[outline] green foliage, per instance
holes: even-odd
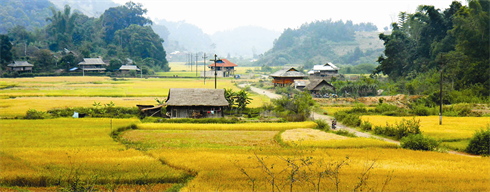
[[[233,108],[233,106],[235,102],[236,93],[232,91],[234,90],[230,89],[232,88],[228,89],[224,88],[225,92],[225,99],[228,101],[230,109],[232,106]]]
[[[140,113],[139,109],[136,107],[117,107],[110,103],[108,104],[104,104],[104,107],[101,107],[100,104],[93,107],[75,107],[50,109],[46,113],[55,118],[60,117],[69,117],[73,116],[74,112],[78,112],[80,114],[84,114],[90,117],[98,117],[121,118],[127,118],[138,117]],[[93,104],[97,104],[96,102]]]
[[[316,103],[313,99],[311,95],[307,90],[298,94],[295,94],[293,98],[291,98],[284,96],[278,99],[273,99],[271,100],[274,105],[274,111],[279,113],[286,117],[287,115],[296,116],[294,121],[303,121],[309,118],[314,107]]]
[[[412,110],[413,114],[418,116],[422,116],[437,115],[438,113],[437,109],[433,108],[430,108],[422,105],[418,105]]]
[[[3,0],[0,3],[0,9],[2,11],[0,15],[0,19],[3,23],[0,23],[0,34],[7,34],[8,30],[18,25],[25,26],[28,31],[33,31],[37,28],[41,28],[45,26],[48,22],[44,19],[52,14],[51,13],[48,7],[54,7],[54,5],[48,0],[27,1],[7,0]]]
[[[363,121],[360,126],[363,131],[368,131],[372,130],[372,126],[373,127],[371,123],[368,121]]]
[[[348,131],[343,129],[339,129],[339,130],[333,132],[333,133],[338,135],[350,137],[355,137],[353,138],[358,137],[354,134],[356,133],[352,133]]]
[[[251,103],[252,98],[249,97],[248,92],[244,89],[242,89],[236,93],[235,100],[236,103],[238,108],[243,110],[247,105]]]
[[[0,34],[0,56],[1,54],[0,61],[0,65],[1,69],[5,70],[6,69],[8,64],[12,63],[13,59],[13,55],[11,51],[12,49],[12,45],[7,35],[4,35]]]
[[[374,132],[375,134],[379,135],[383,135],[393,137],[398,140],[411,134],[421,134],[420,127],[420,120],[416,120],[414,117],[412,120],[407,120],[403,119],[401,123],[396,123],[396,125],[391,125],[387,124],[385,127],[377,126],[375,127]]]
[[[439,146],[440,142],[430,137],[425,137],[421,134],[412,134],[405,137],[404,137],[400,140],[400,144],[402,148],[416,150],[433,151]]]
[[[343,111],[339,111],[334,114],[334,116],[336,119],[338,121],[347,126],[351,126],[356,127],[360,126],[362,121],[361,120],[357,114],[349,114]]]
[[[29,109],[26,113],[25,119],[43,119],[48,118],[48,116],[45,112],[39,111],[38,111],[35,109]]]
[[[315,128],[317,129],[324,130],[330,130],[330,128],[329,124],[326,120],[322,119],[318,119],[314,121],[317,125]]]
[[[481,129],[480,131],[476,131],[474,135],[471,139],[470,142],[465,151],[472,154],[488,156],[490,155],[490,125],[485,129]]]

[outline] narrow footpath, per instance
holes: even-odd
[[[338,122],[337,125],[337,130],[346,130],[353,133],[358,137],[373,138],[382,140],[400,145],[400,142],[398,141],[382,137],[377,136],[366,132],[362,132],[350,127],[348,127]],[[281,95],[276,94],[271,91],[263,89],[250,86],[251,90],[256,93],[268,96],[269,98],[274,99],[281,98]],[[333,117],[313,112],[313,119],[323,119],[327,121],[327,122],[331,122],[333,118]],[[448,151],[449,154],[453,154],[471,157],[481,157],[477,155],[472,155],[461,152],[455,151]],[[240,84],[239,87],[244,87],[250,84]]]

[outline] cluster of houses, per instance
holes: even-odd
[[[102,58],[98,57],[99,58],[85,58],[77,65],[79,66],[69,69],[69,72],[103,73],[107,71],[106,67],[110,66],[108,63],[104,62]],[[31,73],[34,65],[25,61],[15,61],[11,64],[7,65],[9,71],[14,71],[20,73]],[[128,74],[132,70],[139,72],[141,69],[134,65],[129,58],[127,64],[121,66],[117,71],[122,74]]]
[[[322,97],[321,96],[320,92],[324,89],[328,91],[335,91],[335,87],[327,81],[332,79],[332,77],[337,77],[339,68],[331,63],[327,63],[323,65],[314,65],[313,69],[308,72],[309,80],[304,80],[307,76],[293,67],[284,68],[268,76],[273,78],[274,87],[279,86],[283,87],[286,86],[294,86],[294,88],[301,91],[306,90],[310,91],[314,96]]]

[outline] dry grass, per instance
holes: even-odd
[[[490,119],[487,117],[443,117],[443,124],[439,126],[439,116],[420,116],[415,119],[420,120],[421,130],[423,134],[439,139],[445,140],[468,139],[472,137],[476,130],[478,130],[486,126],[490,123]],[[412,117],[401,117],[379,116],[363,116],[360,118],[364,121],[370,121],[374,126],[386,126],[387,123],[392,125],[405,119],[409,120]]]
[[[272,139],[279,131],[225,131],[203,130],[134,130],[125,133],[122,137],[126,140],[133,143],[144,143],[148,145],[152,148],[240,148],[263,147],[278,147],[277,143]]]

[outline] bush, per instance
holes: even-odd
[[[326,120],[322,119],[318,119],[314,121],[317,125],[317,127],[315,128],[322,130],[329,130],[330,128],[329,124]]]
[[[474,135],[470,140],[470,142],[465,151],[472,154],[488,156],[490,155],[490,124],[485,131],[485,129],[481,129],[480,131],[476,131]]]
[[[359,103],[355,105],[353,109],[349,110],[350,113],[366,113],[367,111],[367,110],[364,104],[363,103]]]
[[[387,126],[386,127],[376,126],[374,130],[374,133],[378,135],[383,135],[393,137],[398,140],[411,134],[419,134],[421,133],[420,128],[420,120],[415,120],[415,117],[414,119],[406,121],[407,120],[403,119],[402,122],[398,123],[394,126],[387,124]]]
[[[386,103],[382,103],[378,104],[375,108],[375,112],[378,113],[383,113],[389,111],[395,111],[399,108],[397,106],[388,104]]]
[[[363,121],[360,126],[362,130],[367,131],[373,130],[372,129],[372,124],[368,121]]]
[[[334,114],[335,119],[345,125],[350,126],[356,127],[361,125],[361,120],[358,115],[354,114],[347,114],[347,113],[343,111],[339,111]]]
[[[357,137],[355,134],[348,131],[346,130],[340,129],[337,131],[332,132],[338,135],[350,137]]]
[[[400,142],[402,148],[416,150],[433,151],[439,146],[440,142],[439,142],[434,139],[429,137],[425,137],[421,134],[412,134],[402,138]]]
[[[430,114],[428,107],[423,106],[419,105],[417,106],[413,109],[413,113],[418,116],[429,116]]]
[[[38,111],[35,109],[29,109],[26,113],[25,119],[44,119],[48,117],[48,116],[45,112],[39,111]]]

